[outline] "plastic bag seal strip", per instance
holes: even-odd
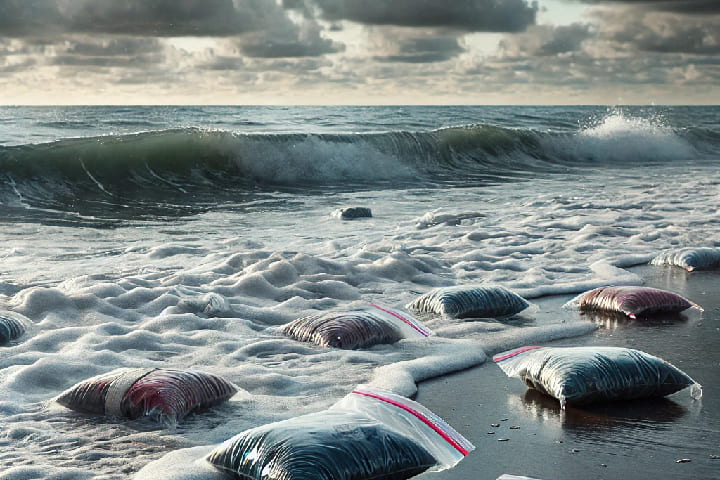
[[[125,395],[132,386],[138,381],[152,372],[157,370],[157,368],[140,368],[136,369],[130,369],[122,374],[111,382],[108,387],[105,399],[105,414],[108,415],[120,417],[124,416],[122,409],[123,400]]]
[[[395,324],[398,323],[393,319],[398,319],[417,333],[424,337],[430,336],[433,332],[418,320],[405,312],[400,312],[397,310],[375,304],[370,304],[371,307],[380,311],[380,313],[374,312],[381,317],[390,320]],[[392,316],[394,318],[388,318],[388,315]],[[386,315],[383,315],[383,311]]]

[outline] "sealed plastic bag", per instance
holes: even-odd
[[[394,343],[405,337],[420,336],[427,337],[432,332],[407,313],[376,305],[370,305],[367,309],[342,312],[332,312],[300,318],[286,325],[281,329],[282,333],[298,341],[311,342],[324,347],[331,347],[345,349],[356,349],[367,348],[377,344],[385,344]]]
[[[701,386],[686,374],[666,361],[638,350],[619,347],[549,347],[529,346],[495,355],[494,360],[508,376],[520,378],[530,387],[538,390],[559,400],[562,408],[568,405],[578,405],[604,401],[658,397],[669,395],[691,386],[691,395],[698,399],[702,393]]]
[[[624,314],[633,319],[639,316],[657,313],[678,313],[689,308],[703,309],[700,306],[677,294],[664,290],[647,287],[626,286],[610,287],[601,287],[584,293],[569,302],[565,306],[578,306],[581,310],[614,312]]]
[[[651,262],[652,265],[664,265],[677,266],[685,269],[690,272],[697,270],[703,270],[720,269],[720,249],[712,248],[682,248],[664,252],[655,257]]]
[[[217,468],[243,480],[404,480],[428,470],[442,470],[453,467],[475,447],[442,420],[420,405],[404,397],[379,389],[361,386],[327,410],[246,430],[225,442],[208,455],[207,460]]]
[[[55,401],[68,408],[85,413],[102,414],[133,419],[143,416],[151,416],[163,421],[176,422],[189,413],[203,410],[227,400],[237,392],[237,388],[219,376],[201,372],[164,369],[134,369],[122,368],[87,380],[72,387],[60,395]]]
[[[523,476],[519,476],[507,474],[504,474],[497,478],[497,480],[538,480],[538,479],[531,477]]]
[[[428,292],[406,306],[407,308],[417,312],[427,312],[455,318],[488,318],[501,317],[513,315],[527,308],[529,304],[526,300],[513,292],[501,286],[493,285],[481,285],[477,286],[458,286],[438,288]]]
[[[0,314],[0,345],[7,343],[18,338],[24,334],[26,327],[24,322],[20,320],[18,314],[11,314],[4,312]]]

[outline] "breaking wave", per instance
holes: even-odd
[[[641,118],[629,118],[614,112],[597,124],[571,132],[558,132],[507,128],[483,124],[421,132],[400,131],[350,134],[246,134],[193,128],[153,131],[127,135],[69,139],[50,143],[0,147],[0,201],[3,206],[27,206],[66,210],[74,206],[96,204],[102,208],[170,204],[183,208],[236,200],[239,195],[268,191],[289,190],[321,191],[330,188],[392,188],[401,183],[430,187],[439,185],[507,181],[565,172],[571,169],[637,166],[717,158],[720,148],[720,132],[704,129],[678,130]]]

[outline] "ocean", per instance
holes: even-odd
[[[592,107],[453,106],[283,107],[97,107],[0,107],[0,308],[29,318],[28,332],[0,350],[0,479],[140,479],[160,477],[142,472],[173,458],[163,474],[172,479],[205,478],[177,459],[196,466],[207,449],[248,428],[325,409],[361,384],[372,384],[412,397],[421,381],[479,365],[501,349],[592,335],[602,325],[558,308],[558,315],[536,306],[509,321],[454,321],[421,317],[435,335],[357,351],[326,349],[288,339],[277,328],[302,316],[374,303],[398,309],[434,287],[465,284],[501,284],[539,305],[602,285],[640,285],[647,279],[636,270],[666,248],[691,246],[720,247],[720,107]],[[75,383],[120,367],[192,368],[221,375],[242,390],[227,403],[168,426],[145,420],[124,421],[70,412],[52,400]],[[373,217],[344,221],[332,213],[344,207],[370,207]],[[713,326],[704,340],[712,362],[719,367],[720,337]],[[442,480],[447,472],[421,475]],[[453,425],[462,434],[473,425]]]

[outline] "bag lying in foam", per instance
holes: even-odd
[[[420,336],[428,337],[432,332],[407,313],[376,305],[370,305],[367,309],[342,312],[332,312],[300,318],[284,326],[280,331],[289,337],[299,341],[311,342],[324,347],[331,347],[345,349],[356,349],[367,348],[377,344],[385,344],[394,343],[405,337]]]
[[[529,346],[495,355],[494,360],[508,376],[521,378],[528,386],[559,400],[562,408],[568,405],[578,405],[604,401],[658,397],[666,396],[691,386],[693,398],[699,398],[702,393],[701,386],[686,374],[666,361],[638,350],[618,347],[550,347]]]
[[[108,373],[91,378],[72,387],[56,398],[57,402],[68,408],[79,412],[109,415],[134,419],[143,416],[152,416],[161,421],[175,422],[192,412],[201,411],[229,399],[237,392],[237,388],[219,376],[201,372],[166,369],[135,369],[121,368]]]
[[[17,314],[11,314],[4,312],[0,314],[0,345],[7,343],[18,338],[24,334],[26,329],[25,322],[21,320]]]
[[[406,308],[419,312],[427,312],[455,318],[488,318],[501,317],[513,315],[527,308],[529,304],[526,300],[513,292],[501,286],[493,285],[481,285],[477,286],[458,286],[438,288],[423,295],[407,305]]]
[[[685,269],[690,272],[697,270],[703,270],[720,269],[720,249],[712,248],[682,248],[664,252],[655,257],[651,262],[652,265],[664,265],[677,266]]]
[[[702,311],[701,307],[679,295],[668,291],[647,287],[624,286],[618,287],[601,287],[584,293],[567,303],[566,306],[575,306],[586,311],[601,311],[623,313],[634,320],[638,316],[659,313],[678,313],[689,308],[695,308]]]
[[[403,480],[428,470],[438,471],[453,467],[475,447],[439,418],[416,402],[380,389],[360,386],[327,410],[246,430],[225,442],[208,455],[207,460],[217,468],[243,480],[357,480],[372,479]]]

